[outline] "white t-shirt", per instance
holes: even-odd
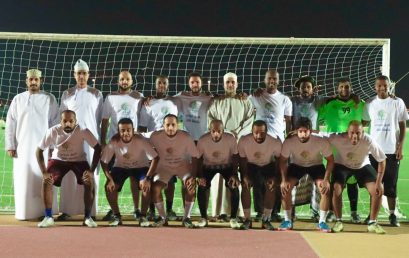
[[[66,133],[61,125],[56,125],[48,129],[46,134],[41,141],[38,147],[43,150],[47,148],[54,148],[51,159],[73,162],[83,161],[87,161],[86,153],[84,151],[83,145],[85,140],[90,146],[94,147],[98,142],[92,133],[87,128],[83,129],[78,125],[75,128],[71,133]]]
[[[298,137],[294,135],[294,136],[286,139],[283,144],[281,155],[286,158],[290,158],[290,162],[303,167],[309,167],[317,165],[323,164],[322,158],[332,155],[332,150],[329,142],[325,139],[317,135],[311,135],[309,140],[307,142],[303,143],[299,141]]]
[[[291,98],[292,104],[292,115],[293,125],[296,125],[297,121],[302,117],[306,117],[310,119],[312,123],[312,128],[314,129],[318,129],[317,126],[318,114],[320,106],[325,103],[326,98],[324,97],[314,96],[308,99],[300,97],[301,96],[295,96]]]
[[[142,107],[140,114],[139,126],[147,127],[149,131],[156,131],[162,129],[163,125],[163,118],[168,114],[178,115],[178,110],[176,104],[168,98],[161,99],[154,99],[150,100],[149,106]]]
[[[268,127],[268,134],[269,134],[275,137],[279,137],[283,142],[284,138],[284,133],[286,129],[285,119],[284,116],[292,116],[292,104],[291,99],[278,91],[273,94],[269,94],[265,89],[260,97],[251,96],[249,97],[251,101],[256,109],[256,120],[262,120],[266,122]]]
[[[163,130],[153,132],[149,140],[154,147],[160,157],[158,166],[163,166],[172,168],[185,167],[190,166],[191,157],[198,158],[199,154],[192,138],[187,132],[179,130],[174,137],[168,137]]]
[[[371,121],[370,126],[370,135],[381,147],[386,154],[393,154],[396,152],[399,133],[399,122],[408,120],[408,116],[405,103],[399,98],[394,99],[389,97],[385,99],[381,99],[377,97],[368,100],[364,108],[363,116],[363,120],[367,121]]]
[[[111,140],[107,146],[103,149],[101,160],[105,163],[109,163],[113,156],[115,155],[115,160],[114,167],[126,168],[127,169],[132,168],[136,168],[149,167],[149,161],[153,159],[158,156],[152,145],[151,145],[147,139],[140,135],[135,135],[130,143],[125,143],[121,140]]]
[[[108,139],[112,139],[110,138],[117,133],[117,125],[119,120],[123,118],[130,118],[133,123],[135,129],[138,125],[138,113],[140,105],[140,101],[143,96],[140,92],[133,91],[128,94],[112,93],[107,96],[104,103],[103,108],[102,119],[111,119],[108,135]]]
[[[177,106],[179,112],[179,116],[183,121],[184,129],[190,133],[194,140],[198,140],[207,131],[207,113],[211,100],[211,96],[202,93],[198,96],[191,95],[191,92],[185,92],[177,94],[173,97]]]
[[[237,142],[235,138],[232,134],[227,133],[223,133],[222,138],[217,142],[213,141],[210,133],[207,133],[201,137],[198,142],[197,147],[199,155],[203,157],[203,163],[205,166],[226,165],[231,165],[232,160],[231,159],[234,154],[238,154]]]
[[[254,139],[252,133],[250,133],[240,138],[238,145],[239,154],[241,158],[247,158],[248,162],[260,166],[264,166],[270,163],[275,161],[275,157],[279,157],[281,152],[282,144],[280,140],[273,137],[267,134],[264,142],[259,144]]]
[[[369,157],[369,152],[379,163],[387,158],[384,153],[376,142],[371,139],[368,135],[364,134],[360,141],[356,145],[352,145],[348,137],[348,133],[342,133],[340,134],[334,134],[330,135],[329,140],[330,144],[336,149],[335,159],[335,163],[340,164],[352,169],[360,169],[366,165],[370,164]]]

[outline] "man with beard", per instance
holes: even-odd
[[[350,80],[347,78],[342,78],[338,80],[338,94],[335,98],[331,98],[320,108],[318,121],[324,124],[328,133],[346,132],[347,129],[350,122],[354,120],[361,121],[365,102],[358,99],[356,95],[352,94],[352,86]],[[361,219],[357,211],[358,203],[358,197],[359,195],[357,182],[355,177],[350,177],[347,183],[347,192],[350,203],[351,217],[351,222],[356,223],[360,223]]]
[[[167,187],[169,181],[173,176],[177,176],[183,181],[183,185],[186,190],[184,205],[184,214],[182,224],[188,228],[195,228],[190,218],[192,208],[193,208],[195,196],[197,162],[199,155],[193,140],[190,135],[186,132],[178,129],[178,117],[173,114],[169,114],[164,117],[163,130],[152,132],[150,140],[160,158],[156,171],[150,171],[147,175],[147,180],[151,180],[156,173],[152,189],[152,199],[160,217],[153,225],[156,227],[167,225],[167,219],[163,203],[162,190]]]
[[[102,94],[98,89],[88,86],[89,72],[89,66],[84,60],[78,59],[74,66],[74,76],[76,81],[76,85],[63,92],[60,105],[60,112],[67,110],[75,111],[78,124],[83,128],[89,129],[96,139],[99,140],[100,127],[103,104],[103,98]],[[78,185],[73,174],[72,173],[68,173],[61,185],[60,194],[60,210],[62,213],[56,220],[66,220],[71,215],[80,214],[84,208],[83,203],[79,201],[84,194],[84,189]],[[92,216],[96,216],[97,208],[99,177],[99,172],[95,171],[93,179],[96,187],[94,189],[96,198],[93,198],[94,202],[91,212]],[[94,149],[86,143],[84,143],[84,150],[87,155],[89,164],[93,155]]]
[[[41,216],[43,212],[43,201],[41,196],[42,174],[37,162],[33,154],[36,150],[37,146],[47,129],[58,122],[58,105],[56,99],[52,94],[41,91],[42,75],[41,71],[36,69],[28,69],[26,79],[27,91],[16,95],[13,99],[7,114],[5,136],[5,148],[9,156],[13,158],[14,197],[15,201],[15,219],[22,220],[34,219]]]
[[[147,139],[140,135],[134,135],[134,129],[132,120],[128,118],[121,118],[118,123],[118,130],[120,139],[112,138],[107,146],[104,148],[101,160],[101,165],[107,178],[106,191],[107,198],[114,214],[108,226],[117,226],[122,224],[122,220],[118,204],[118,192],[120,192],[125,181],[128,177],[133,179],[141,189],[143,189],[141,214],[139,218],[139,222],[140,226],[145,227],[149,225],[146,215],[150,200],[150,183],[146,184],[146,174],[155,170],[159,159],[157,154]],[[108,164],[114,156],[115,161],[111,169]]]
[[[364,111],[363,119],[366,125],[370,123],[370,135],[380,146],[386,155],[386,163],[385,174],[383,178],[384,188],[384,194],[387,198],[389,211],[390,211],[389,221],[392,226],[399,227],[400,224],[395,214],[397,193],[397,184],[400,161],[403,159],[403,147],[405,139],[406,129],[406,120],[408,120],[408,115],[405,104],[401,98],[393,98],[389,96],[390,82],[387,76],[381,75],[376,78],[375,83],[375,90],[378,95],[367,101]],[[370,159],[372,166],[377,167],[378,165],[376,160],[371,154]]]
[[[241,196],[245,220],[242,225],[241,229],[248,229],[252,226],[250,213],[251,201],[251,196],[250,191],[255,180],[258,180],[265,184],[264,200],[263,207],[262,227],[268,230],[274,230],[274,228],[270,221],[273,207],[275,202],[276,192],[279,185],[278,168],[278,158],[280,157],[281,147],[281,141],[267,134],[267,124],[261,120],[256,120],[252,126],[252,133],[242,137],[239,141],[238,145],[238,149],[240,157],[240,169],[242,181],[242,192]]]
[[[117,132],[117,122],[122,118],[130,118],[136,128],[138,124],[138,117],[140,106],[140,101],[143,95],[137,91],[132,90],[132,86],[133,82],[131,73],[125,70],[120,72],[118,80],[118,91],[110,94],[105,98],[102,115],[101,132],[101,141],[103,148],[106,144],[106,140],[110,140]],[[139,205],[139,191],[138,184],[134,179],[134,177],[130,177],[130,183],[134,205],[134,212],[133,214],[135,219],[139,219],[140,214]],[[104,218],[104,220],[108,220],[112,219],[112,210],[110,210]],[[108,127],[110,128],[107,136]]]
[[[250,98],[256,110],[256,120],[262,120],[266,122],[268,129],[268,134],[282,141],[284,141],[285,132],[287,135],[291,130],[292,103],[289,97],[277,90],[280,80],[278,71],[271,69],[265,73],[264,82],[266,88],[260,88],[256,90]],[[253,189],[254,206],[259,218],[262,212],[263,194],[265,190],[262,182],[255,181]],[[279,221],[281,219],[278,214],[280,210],[281,202],[277,201],[274,207],[272,220]],[[277,191],[276,201],[280,199],[280,193]]]
[[[380,234],[386,233],[381,226],[377,223],[377,218],[383,193],[384,192],[382,182],[385,169],[386,160],[386,156],[377,143],[364,133],[362,125],[359,121],[352,120],[349,125],[346,133],[336,134],[332,134],[329,138],[329,142],[335,149],[335,164],[333,172],[333,186],[334,190],[333,195],[333,206],[337,221],[331,230],[336,233],[343,231],[342,216],[342,194],[345,184],[349,177],[355,176],[360,187],[365,187],[369,193],[371,198],[370,205],[371,203],[370,217],[368,225],[368,232]],[[377,172],[371,165],[369,159],[369,152],[378,163]]]
[[[155,83],[156,95],[152,97],[147,98],[146,102],[141,109],[140,114],[140,118],[138,126],[138,132],[150,132],[147,134],[149,136],[152,132],[163,129],[163,125],[164,117],[169,114],[178,115],[178,109],[175,103],[173,102],[172,97],[168,96],[167,93],[169,85],[169,80],[167,76],[163,75],[160,75],[156,77]],[[174,178],[170,178],[170,181],[165,190],[166,200],[166,206],[167,218],[170,220],[176,220],[177,218],[176,214],[173,210],[173,202],[174,198],[175,186],[177,180],[174,176]],[[151,213],[149,217],[154,217],[154,207],[152,203],[151,208]]]
[[[320,191],[321,195],[318,229],[323,232],[331,232],[325,220],[329,208],[330,198],[330,185],[329,181],[334,165],[334,159],[330,145],[328,141],[317,135],[311,135],[312,127],[311,121],[307,118],[300,117],[295,127],[297,134],[290,137],[285,140],[281,151],[280,162],[280,167],[282,179],[281,186],[281,191],[283,200],[284,216],[284,220],[280,225],[279,230],[290,230],[294,227],[291,217],[292,207],[291,192],[293,187],[297,185],[299,180],[306,174],[310,175]],[[326,169],[322,162],[323,156],[327,161]],[[291,156],[290,166],[287,164]]]
[[[201,215],[201,219],[199,222],[199,227],[204,227],[208,225],[207,213],[209,194],[209,190],[211,186],[212,180],[216,174],[220,174],[224,179],[226,183],[226,187],[230,190],[231,214],[230,224],[231,228],[236,229],[240,228],[237,218],[240,197],[238,187],[240,183],[237,172],[238,168],[238,157],[237,142],[233,135],[225,132],[221,120],[213,120],[210,124],[210,131],[201,137],[198,142],[197,147],[200,155],[198,171],[199,184],[197,196]]]
[[[42,222],[38,223],[38,227],[43,228],[49,227],[54,225],[52,214],[53,190],[53,185],[59,187],[64,176],[70,171],[74,173],[78,184],[84,185],[84,194],[83,198],[84,208],[84,220],[83,225],[93,228],[98,226],[91,217],[91,210],[95,199],[94,190],[95,184],[93,179],[95,170],[99,161],[101,151],[101,147],[96,139],[90,130],[81,128],[77,123],[75,111],[66,110],[61,113],[61,123],[49,129],[37,149],[36,154],[38,164],[43,174],[43,197],[45,209],[45,216]],[[87,155],[83,147],[85,141],[94,149],[91,167],[87,161]],[[43,150],[53,148],[54,150],[46,168],[44,160]]]

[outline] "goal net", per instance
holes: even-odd
[[[336,93],[335,85],[339,77],[350,77],[354,93],[365,99],[374,95],[373,82],[376,76],[382,74],[389,75],[389,39],[329,39],[287,38],[232,38],[137,36],[48,34],[30,33],[0,33],[0,119],[5,120],[8,106],[15,95],[26,90],[25,80],[26,70],[30,68],[37,68],[41,70],[44,78],[43,89],[54,94],[58,101],[64,90],[75,85],[73,74],[73,65],[78,58],[85,60],[90,66],[90,84],[101,90],[104,95],[117,90],[117,80],[120,70],[128,70],[132,73],[136,89],[146,95],[153,94],[155,76],[161,74],[169,75],[169,95],[187,89],[187,75],[193,71],[200,72],[204,78],[204,88],[214,93],[223,92],[223,75],[228,72],[235,72],[238,76],[239,86],[238,90],[249,93],[254,89],[262,86],[266,69],[277,69],[280,74],[280,83],[279,90],[288,95],[298,94],[292,84],[302,75],[312,75],[320,86],[319,95],[330,96]],[[13,212],[12,161],[4,151],[4,135],[0,140],[0,210]],[[132,209],[131,196],[126,190],[121,197],[121,208]],[[98,199],[100,204],[99,210],[107,210],[107,202],[102,190]],[[181,198],[177,193],[175,198]]]

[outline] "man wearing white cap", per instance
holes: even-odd
[[[15,199],[15,218],[19,220],[25,220],[38,218],[43,214],[44,208],[41,195],[42,183],[42,174],[38,165],[34,154],[37,146],[47,129],[58,122],[58,105],[54,95],[40,90],[42,79],[41,71],[36,69],[28,69],[26,79],[27,91],[16,95],[13,99],[9,108],[6,121],[5,148],[9,156],[13,158],[14,193]]]
[[[61,99],[60,112],[68,109],[74,111],[77,115],[78,124],[83,128],[89,129],[94,136],[99,140],[101,119],[102,115],[103,99],[102,93],[98,90],[92,87],[88,86],[87,82],[89,78],[89,69],[88,65],[85,61],[78,59],[74,66],[74,75],[77,85],[63,92]],[[69,172],[62,183],[60,195],[60,209],[63,214],[59,218],[59,220],[65,220],[69,214],[70,215],[81,214],[84,210],[84,205],[82,201],[84,188],[77,185],[74,174]],[[94,172],[95,188],[95,194],[94,203],[91,215],[95,217],[97,205],[97,197],[99,177],[98,173]],[[90,157],[93,157],[93,149],[86,143],[84,143],[84,149],[87,154],[88,162],[91,162]]]

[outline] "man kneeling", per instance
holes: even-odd
[[[320,213],[318,229],[323,232],[332,232],[325,221],[329,206],[330,199],[329,195],[330,191],[330,186],[329,179],[334,166],[334,159],[329,142],[325,139],[316,135],[311,135],[312,124],[309,118],[301,117],[296,124],[296,135],[291,136],[284,141],[280,159],[280,166],[282,177],[281,189],[284,209],[284,220],[280,225],[279,230],[291,230],[293,226],[291,218],[292,206],[292,197],[291,192],[294,187],[305,174],[309,174],[315,182],[321,194],[320,209]],[[322,162],[323,156],[327,161],[326,169]],[[288,159],[291,157],[290,165],[288,165]]]
[[[39,166],[43,174],[43,198],[45,206],[45,216],[42,222],[38,223],[38,227],[43,228],[53,226],[54,222],[51,209],[53,200],[52,187],[54,185],[58,187],[61,186],[62,178],[71,170],[75,174],[78,184],[84,185],[84,204],[85,208],[83,225],[93,228],[98,226],[90,216],[95,194],[93,172],[97,168],[101,153],[101,148],[97,140],[94,136],[88,129],[84,129],[77,125],[76,115],[74,111],[66,110],[61,113],[61,123],[49,129],[44,137],[36,151],[36,155]],[[85,141],[94,148],[94,153],[91,166],[88,165],[86,154],[83,147]],[[47,148],[54,149],[51,159],[48,162],[48,168],[45,167],[43,152]]]
[[[151,144],[141,135],[134,135],[134,129],[132,120],[128,118],[122,118],[118,123],[118,128],[119,138],[114,136],[109,143],[104,149],[102,154],[101,163],[102,168],[107,178],[106,190],[109,203],[114,214],[108,226],[117,226],[122,224],[121,216],[118,204],[118,192],[120,192],[125,181],[129,177],[133,177],[140,189],[143,189],[142,200],[141,215],[139,219],[139,225],[147,228],[150,224],[146,217],[146,213],[150,202],[150,179],[146,177],[147,173],[156,169],[158,159],[158,155]],[[115,154],[115,162],[110,172],[108,164]],[[149,166],[149,160],[152,160],[151,164]]]
[[[241,229],[247,229],[251,228],[251,218],[250,214],[251,198],[250,191],[253,185],[253,183],[261,177],[261,181],[266,185],[264,195],[264,212],[262,220],[262,227],[268,230],[274,230],[274,227],[271,225],[270,220],[272,211],[275,201],[276,189],[279,184],[279,175],[276,165],[278,165],[276,162],[280,155],[282,145],[280,140],[273,137],[267,134],[267,126],[265,122],[261,120],[256,120],[252,126],[252,133],[244,136],[239,140],[238,147],[240,158],[240,170],[242,178],[242,204],[245,217],[245,220],[241,226]]]
[[[238,167],[238,156],[237,143],[235,137],[231,134],[224,132],[223,123],[219,120],[212,120],[210,124],[210,132],[205,134],[199,139],[197,147],[200,155],[198,171],[199,182],[198,193],[198,202],[201,215],[201,219],[199,223],[200,228],[208,225],[207,216],[207,212],[211,182],[215,175],[218,173],[225,179],[226,187],[230,190],[231,212],[230,226],[234,229],[240,228],[237,218],[237,213],[239,205],[239,200],[240,196],[238,187],[240,183],[237,173]]]

